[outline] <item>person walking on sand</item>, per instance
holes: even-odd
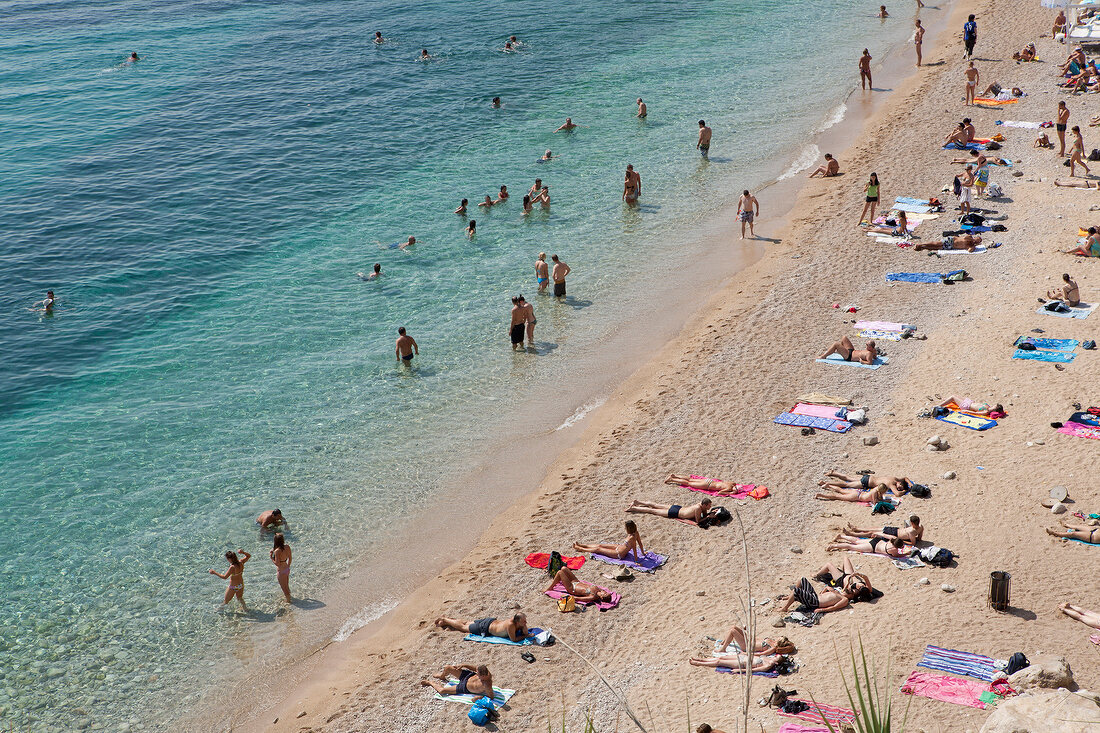
[[[965,106],[969,106],[973,104],[980,75],[978,71],[975,67],[973,61],[969,61],[968,68],[964,71],[966,79],[965,90]]]
[[[277,581],[287,603],[292,603],[292,598],[289,589],[289,579],[292,556],[290,545],[285,544],[285,536],[281,533],[275,533],[273,540],[273,547],[269,554],[271,559],[277,570]]]
[[[1080,164],[1085,170],[1086,177],[1090,175],[1090,170],[1084,161],[1084,146],[1083,137],[1079,127],[1075,125],[1071,130],[1074,137],[1071,150],[1070,157],[1071,178],[1075,176],[1075,169],[1077,164]]]
[[[965,50],[965,56],[970,59],[973,55],[974,46],[976,42],[977,27],[974,14],[970,14],[967,21],[964,25],[963,30],[963,39]]]
[[[873,221],[877,204],[879,200],[879,191],[880,185],[877,173],[871,172],[868,183],[865,186],[865,205],[861,214],[859,224],[869,223]]]
[[[220,573],[210,568],[207,572],[229,582],[223,601],[223,608],[233,597],[237,598],[243,610],[247,613],[248,609],[243,598],[243,565],[250,559],[251,555],[242,549],[238,548],[237,552],[227,551],[224,556],[229,563],[229,567],[225,573]]]
[[[870,65],[872,58],[868,49],[865,48],[862,55],[859,60],[858,65],[860,74],[861,88],[865,90],[869,88],[873,90],[873,86]]]
[[[565,263],[559,260],[559,258],[556,254],[551,256],[553,267],[551,274],[554,284],[553,293],[554,297],[566,297],[566,278],[572,269]]]
[[[546,256],[545,252],[540,252],[535,263],[536,277],[538,288],[538,292],[544,292],[548,286],[549,280],[548,265],[546,261]]]
[[[534,347],[534,339],[533,341],[534,328],[537,322],[534,312],[533,305],[525,300],[522,294],[518,296],[520,304],[524,310],[526,322],[527,343],[528,347]]]
[[[396,341],[395,350],[398,361],[406,364],[410,363],[414,356],[419,354],[418,345],[416,341],[410,336],[408,336],[404,327],[399,327],[398,332],[399,335]]]
[[[1059,157],[1065,157],[1065,133],[1070,113],[1064,100],[1060,100],[1058,104],[1056,122],[1056,133],[1060,144],[1059,153]]]
[[[527,316],[526,311],[518,296],[512,296],[512,302],[513,306],[510,315],[511,319],[509,329],[512,350],[515,351],[522,347],[525,335],[526,321]]]
[[[699,119],[699,132],[696,146],[704,159],[708,159],[710,145],[712,134],[712,129],[706,125],[705,120]]]
[[[925,28],[922,26],[921,22],[918,18],[915,22],[914,42],[917,61],[916,66],[921,68],[922,60],[922,43],[925,32]]]
[[[745,229],[747,223],[751,236],[755,239],[754,222],[755,218],[759,215],[759,203],[756,197],[750,194],[749,190],[743,190],[743,193],[738,202],[737,216],[741,223],[741,239],[745,240]]]
[[[637,98],[636,102],[637,106],[637,112],[636,117],[642,119],[647,118],[647,107],[641,98]]]

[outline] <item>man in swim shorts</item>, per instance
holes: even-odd
[[[545,291],[549,282],[549,271],[545,252],[540,252],[535,264],[536,278],[539,292]]]
[[[784,606],[780,609],[780,613],[785,615],[796,603],[800,604],[817,613],[826,613],[841,610],[849,605],[852,598],[862,591],[862,586],[857,591],[855,588],[838,590],[826,589],[819,593],[815,590],[808,579],[802,578],[797,586],[792,586],[792,592],[788,597]]]
[[[700,152],[703,158],[708,158],[710,143],[712,135],[712,129],[706,125],[705,121],[701,119],[699,122],[699,133],[696,147]]]
[[[820,481],[819,485],[827,488],[848,489],[855,489],[882,488],[893,492],[899,496],[908,492],[914,483],[906,477],[894,477],[890,476],[882,477],[866,474],[856,477],[845,475],[833,470],[825,472],[826,479]]]
[[[637,118],[643,119],[647,117],[647,109],[646,105],[641,98],[637,98],[636,102],[638,110],[637,113]]]
[[[1064,100],[1058,102],[1056,125],[1056,131],[1060,146],[1059,151],[1059,157],[1065,157],[1065,134],[1070,113]]]
[[[418,345],[412,337],[408,336],[404,327],[399,327],[398,331],[399,335],[396,341],[395,351],[398,361],[406,363],[410,363],[414,356],[419,354]]]
[[[931,250],[941,250],[964,249],[970,252],[974,252],[977,246],[981,245],[982,241],[981,235],[975,235],[969,234],[943,236],[942,240],[930,242],[915,243],[913,247],[914,251]]]
[[[712,503],[709,498],[705,498],[697,504],[689,506],[659,504],[634,500],[626,510],[627,513],[642,513],[674,519],[680,519],[698,524],[704,518],[712,513]]]
[[[907,527],[897,527],[885,526],[880,529],[874,528],[858,528],[849,523],[845,533],[855,537],[866,538],[878,537],[888,539],[899,539],[914,546],[922,540],[924,528],[917,515],[911,515]]]
[[[747,223],[751,236],[755,238],[754,225],[755,216],[759,214],[759,203],[756,197],[752,196],[748,190],[744,190],[738,202],[737,216],[741,223],[741,239],[745,240],[745,228]]]
[[[479,636],[490,636],[510,639],[513,642],[522,640],[530,636],[530,632],[525,615],[517,612],[510,620],[502,620],[490,617],[470,622],[444,617],[440,617],[435,620],[434,625],[441,629],[455,630]]]
[[[874,361],[877,356],[877,348],[874,340],[867,340],[864,350],[856,350],[850,339],[846,336],[839,341],[835,342],[825,353],[818,357],[820,359],[825,359],[834,354],[838,354],[846,361],[854,361],[869,365],[873,364]]]
[[[460,666],[446,665],[441,672],[420,681],[421,686],[430,686],[442,695],[469,695],[493,697],[493,680],[488,668],[484,665],[473,666],[465,664]],[[448,683],[450,678],[457,678],[457,683]]]
[[[551,259],[554,264],[551,274],[554,284],[554,288],[553,293],[554,297],[565,297],[566,293],[566,277],[571,272],[571,268],[565,263],[559,260],[559,258],[556,254],[551,256]]]
[[[513,305],[511,311],[510,338],[513,351],[523,346],[526,323],[526,310],[521,303],[518,295],[511,298]]]

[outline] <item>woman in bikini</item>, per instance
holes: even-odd
[[[879,477],[866,474],[856,477],[849,476],[830,470],[825,473],[826,479],[818,483],[825,488],[855,489],[863,489],[883,487],[898,495],[903,495],[909,492],[913,482],[906,477]]]
[[[238,548],[237,552],[227,551],[225,557],[230,565],[225,573],[219,573],[212,569],[208,569],[209,573],[229,582],[223,601],[223,606],[229,603],[232,598],[237,597],[243,610],[247,613],[248,609],[243,598],[243,565],[251,558],[250,554],[242,549]]]
[[[737,492],[739,489],[736,483],[723,480],[712,479],[680,474],[671,474],[665,481],[666,484],[681,486],[686,486],[692,489],[700,489],[706,491],[713,491],[720,495],[728,495]]]
[[[281,533],[275,533],[273,541],[273,548],[270,552],[270,557],[277,570],[277,581],[288,603],[293,602],[289,589],[289,577],[292,560],[292,554],[290,546],[285,544],[285,536]]]
[[[959,410],[987,417],[993,412],[1005,413],[1002,404],[993,404],[976,401],[966,398],[961,399],[951,395],[948,399],[940,403],[939,407],[948,407],[952,404],[956,405]]]
[[[887,488],[883,485],[879,485],[872,489],[857,489],[839,488],[819,482],[828,493],[815,493],[815,498],[821,500],[831,500],[851,502],[863,502],[873,504],[884,500]]]
[[[611,602],[612,598],[611,593],[591,583],[578,580],[573,571],[567,567],[562,567],[555,574],[550,585],[543,592],[550,591],[560,584],[568,594],[574,597],[577,602],[584,603],[604,603]]]
[[[814,579],[827,584],[831,587],[839,589],[853,598],[869,598],[874,590],[867,574],[856,573],[853,563],[849,557],[845,557],[840,568],[828,563],[815,574]]]
[[[897,210],[896,225],[892,227],[886,224],[874,226],[870,226],[867,230],[870,233],[876,233],[889,235],[897,237],[909,237],[908,225],[906,211]]]
[[[626,542],[620,545],[604,544],[588,544],[574,543],[573,548],[579,552],[590,552],[622,560],[632,553],[635,559],[640,559],[645,553],[641,537],[635,522],[628,519],[625,523],[625,528],[628,536]]]
[[[748,655],[740,652],[734,652],[720,656],[709,658],[701,658],[693,657],[689,659],[689,663],[693,666],[716,668],[716,667],[745,670],[748,664]],[[755,673],[771,671],[783,657],[771,655],[762,657],[754,654],[753,663],[751,671]]]
[[[755,656],[788,655],[796,653],[796,648],[785,636],[777,640],[766,637],[763,642],[755,645],[753,652]],[[734,626],[730,630],[724,640],[718,648],[717,652],[724,653],[731,643],[735,643],[737,651],[744,651],[747,647],[747,633],[745,628],[740,626]]]
[[[633,500],[631,505],[624,511],[628,513],[638,513],[651,514],[657,516],[683,520],[698,524],[702,520],[710,515],[712,511],[712,501],[708,498],[704,498],[697,504],[688,506],[660,504]]]
[[[826,547],[826,551],[847,551],[878,554],[896,558],[909,556],[912,548],[908,548],[902,540],[895,538],[889,540],[878,537],[867,539],[840,534]]]
[[[1061,523],[1067,530],[1054,530],[1047,527],[1046,532],[1052,536],[1060,538],[1080,540],[1086,543],[1100,545],[1100,526],[1094,526],[1071,524],[1063,520]]]
[[[846,361],[854,361],[869,365],[873,364],[878,354],[876,345],[874,340],[868,340],[864,350],[856,350],[853,344],[849,338],[846,336],[839,341],[835,342],[828,350],[818,357],[820,359],[825,359],[834,354],[838,354]]]

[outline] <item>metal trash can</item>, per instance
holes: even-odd
[[[990,578],[989,603],[990,607],[997,611],[1002,612],[1007,610],[1009,606],[1011,577],[1009,573],[1004,571],[992,571]]]

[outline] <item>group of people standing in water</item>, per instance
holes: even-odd
[[[286,542],[284,533],[288,527],[280,509],[275,509],[264,512],[257,517],[256,523],[260,525],[261,536],[280,527],[283,531],[275,531],[269,556],[276,569],[276,579],[287,603],[293,602],[289,587],[289,578],[292,561],[291,547]],[[240,548],[235,551],[225,551],[225,557],[230,565],[224,573],[209,568],[207,572],[229,582],[222,605],[227,605],[233,598],[237,599],[245,613],[250,612],[244,600],[244,581],[243,574],[244,566],[251,558],[251,554]]]

